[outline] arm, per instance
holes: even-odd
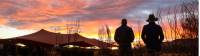
[[[145,29],[145,25],[142,30],[142,32],[141,37],[144,42],[145,44],[146,42],[146,35],[145,37],[146,34]]]
[[[119,34],[117,29],[114,36],[115,43],[116,41],[118,44],[119,41],[119,37],[118,39],[119,35],[118,37]]]
[[[162,28],[160,26],[159,34],[160,32],[160,41],[162,42],[164,40],[164,36]]]
[[[135,37],[134,34],[133,30],[131,28],[131,33],[130,31],[131,35],[130,33],[131,37],[131,42],[133,42]]]

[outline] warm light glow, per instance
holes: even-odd
[[[118,50],[118,47],[113,47],[110,49],[114,50]]]
[[[24,47],[27,46],[21,43],[17,43],[16,45],[19,46]]]

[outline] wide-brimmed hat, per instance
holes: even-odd
[[[158,18],[155,17],[154,14],[150,14],[148,19],[145,21],[150,22],[158,21]]]

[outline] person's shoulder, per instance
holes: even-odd
[[[121,26],[117,28],[115,29],[118,30],[122,28]]]
[[[159,24],[155,24],[156,26],[161,27]]]
[[[161,28],[161,26],[157,24],[155,25],[159,28]]]
[[[133,29],[131,27],[127,26],[128,29]]]
[[[145,28],[149,26],[149,24],[146,24],[142,27]]]
[[[119,27],[117,28],[115,29],[118,30],[119,30],[120,27]]]
[[[144,27],[149,25],[150,24],[145,24]]]

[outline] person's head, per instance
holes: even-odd
[[[124,17],[124,19],[122,19],[121,24],[123,25],[127,25],[127,21]]]
[[[145,21],[149,22],[153,22],[158,21],[158,18],[155,17],[154,14],[150,14],[148,19]]]

